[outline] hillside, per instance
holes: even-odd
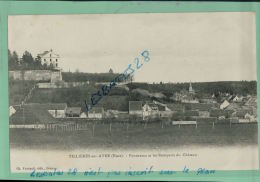
[[[176,92],[180,91],[184,89],[187,90],[189,86],[189,83],[179,83],[175,84],[171,83],[161,84],[135,83],[130,83],[125,86],[130,89],[126,89],[123,87],[113,87],[108,96],[104,96],[98,104],[98,106],[102,106],[106,109],[114,109],[126,111],[128,110],[128,101],[130,100],[134,101],[135,100],[150,101],[155,100],[160,101],[166,103],[170,103],[174,102],[170,98]],[[41,89],[37,88],[33,90],[32,97],[26,102],[31,103],[67,103],[68,106],[73,106],[84,107],[84,100],[86,99],[88,103],[90,103],[91,95],[95,93],[101,89],[102,85],[98,85],[91,83],[83,86],[77,87],[68,88],[48,89]],[[243,81],[241,82],[221,82],[199,83],[193,83],[193,88],[195,89],[197,97],[202,98],[207,95],[212,95],[212,93],[225,92],[232,92],[230,93],[245,95],[249,94],[256,95],[256,81],[248,82]],[[31,87],[35,84],[35,82],[29,81],[10,81],[9,86],[10,101],[10,105],[19,104],[29,91]]]
[[[36,82],[34,81],[19,81],[9,80],[9,105],[17,105],[21,104],[21,103],[29,92],[31,88],[35,85]]]
[[[87,85],[89,86],[81,87],[70,88],[52,89],[35,89],[33,93],[31,98],[27,102],[34,103],[65,103],[69,106],[85,107],[84,102],[85,98],[89,104],[91,101],[91,95],[99,90],[100,89],[96,86],[92,85]],[[121,88],[114,88],[109,95],[102,98],[98,105],[103,107],[106,109],[112,109],[123,110],[127,111],[128,109],[128,93],[125,89]]]
[[[214,92],[217,96],[217,93],[221,92],[223,93],[227,92],[231,94],[247,95],[248,94],[252,95],[256,95],[257,89],[257,82],[255,81],[222,81],[218,82],[198,82],[192,83],[192,86],[196,93],[199,98],[206,94],[211,96]],[[160,92],[168,97],[173,95],[174,94],[172,93],[179,92],[184,89],[186,91],[189,87],[189,83],[164,83],[160,84],[138,83],[131,83],[127,85],[131,90],[139,88],[140,89],[144,89],[150,92]]]

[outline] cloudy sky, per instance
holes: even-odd
[[[143,14],[95,14],[73,15],[32,15],[8,16],[9,50],[18,52],[20,57],[26,49],[35,56],[39,53],[52,49],[61,56],[60,67],[65,71],[74,71],[77,69],[82,72],[108,72],[110,67],[116,72],[121,72],[127,68],[128,64],[133,63],[136,56],[142,61],[140,54],[143,50],[149,50],[150,54],[150,62],[145,63],[140,69],[134,72],[135,81],[144,82],[181,82],[190,81],[194,82],[201,81],[252,80],[256,80],[256,49],[255,14],[251,12],[245,12],[243,13],[236,12],[232,13],[159,13],[155,14],[151,13]]]

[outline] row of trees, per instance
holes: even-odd
[[[12,51],[8,50],[8,65],[9,65],[8,69],[11,70],[50,70],[54,69],[54,67],[51,63],[51,65],[43,64],[41,62],[41,57],[39,56],[38,55],[35,59],[30,52],[26,51],[23,54],[21,58],[20,59],[16,51],[10,52]]]
[[[218,97],[220,93],[224,93],[237,94],[246,96],[248,94],[252,95],[256,95],[257,87],[257,82],[255,81],[221,81],[217,82],[200,82],[192,83],[193,88],[194,88],[196,93],[196,97],[200,98],[204,98],[205,94],[210,96],[214,93],[216,97]],[[138,88],[147,90],[150,92],[160,92],[167,96],[168,97],[172,96],[173,93],[182,91],[183,90],[187,90],[188,92],[189,84],[190,83],[168,83],[160,84],[138,83],[133,83],[131,84],[127,84],[130,89],[130,90]]]

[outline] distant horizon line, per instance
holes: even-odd
[[[254,82],[252,81],[257,82],[257,80],[232,80],[234,81],[230,80],[228,81],[189,81],[173,82],[164,82],[162,81],[163,84],[172,84],[170,83],[174,84],[181,83],[179,84],[184,83],[206,83],[221,82]],[[152,83],[159,84],[161,83],[159,82],[141,82],[135,81],[132,83],[149,83],[154,84]]]

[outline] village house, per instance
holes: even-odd
[[[87,118],[87,113],[86,112],[82,112],[80,115],[80,118]]]
[[[235,96],[232,100],[234,102],[241,102],[242,101],[242,97]]]
[[[223,100],[225,101],[220,105],[220,109],[222,109],[222,110],[228,107],[230,104],[227,100]]]
[[[126,111],[110,110],[111,109],[107,110],[104,114],[104,117],[109,118],[114,117],[115,118],[119,118],[123,119],[128,118],[128,112]]]
[[[215,99],[211,98],[202,98],[204,99],[200,99],[201,103],[211,104],[212,103],[217,103],[217,101]]]
[[[104,110],[103,107],[94,107],[89,111],[88,112],[88,118],[95,119],[102,119],[104,114]]]
[[[239,109],[241,110],[237,110],[234,112],[232,114],[233,117],[244,118],[245,118],[246,114],[248,116],[249,115],[253,115],[253,111],[251,110]]]
[[[159,110],[158,106],[154,103],[146,103],[145,105],[144,103],[143,110],[143,118],[150,117],[155,116],[153,117],[159,116]]]
[[[188,91],[186,90],[182,90],[180,93],[176,92],[173,97],[170,98],[174,100],[177,101],[178,101],[182,103],[199,103],[199,101],[195,96],[195,91],[192,87],[191,81],[190,84]]]
[[[59,66],[59,62],[60,58],[59,54],[56,54],[52,49],[48,51],[44,51],[43,53],[37,55],[40,57],[41,57],[41,61],[42,65],[46,64],[48,66],[53,65],[53,68],[58,68]]]
[[[250,106],[257,107],[257,97],[248,96],[248,100],[246,101],[245,106]]]
[[[230,103],[225,109],[228,110],[232,110],[235,111],[240,110],[243,108],[238,104],[240,103],[234,102]]]
[[[13,115],[14,113],[15,115],[16,110],[13,106],[9,106],[9,117]]]
[[[67,107],[65,111],[65,113],[66,117],[80,117],[81,113],[81,107]]]
[[[249,122],[257,122],[257,118],[253,115],[248,113],[246,113],[244,117],[244,118],[249,120]]]
[[[53,104],[49,104],[48,107],[48,112],[55,118],[64,118],[65,116],[65,111],[67,107],[67,104],[65,103],[56,103],[58,104],[51,103]]]
[[[144,104],[143,109],[143,119],[150,117],[152,118],[161,117],[171,117],[172,113],[171,109],[168,108],[166,104],[161,103],[157,101],[153,101],[152,103],[146,102],[148,103]]]
[[[203,96],[204,97],[199,100],[201,102],[199,103],[212,104],[217,103],[217,102],[216,98],[214,94],[212,95],[206,95],[206,94]]]
[[[171,117],[173,112],[172,111],[168,106],[167,104],[164,104],[157,101],[153,101],[153,103],[154,103],[158,106],[159,114],[160,117],[169,117],[167,118]]]

